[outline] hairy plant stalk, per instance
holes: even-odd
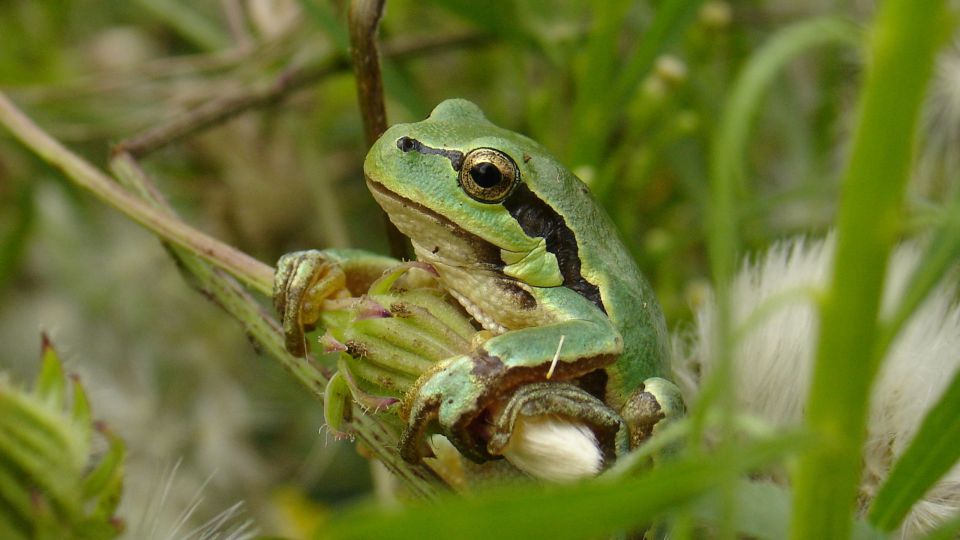
[[[127,191],[94,166],[69,150],[36,125],[9,100],[4,93],[0,92],[0,123],[6,126],[15,137],[44,160],[61,171],[75,184],[91,192],[100,199],[166,240],[189,251],[227,271],[255,290],[267,295],[272,295],[272,268],[242,252],[191,227],[182,221],[151,205]]]
[[[171,254],[181,266],[193,285],[237,319],[259,347],[277,360],[317,397],[321,399],[329,378],[312,358],[297,358],[285,351],[281,329],[271,315],[236,281],[224,272],[228,272],[254,289],[269,296],[272,292],[273,268],[188,226],[175,216],[131,155],[120,152],[110,163],[116,175],[137,194],[127,191],[101,171],[68,150],[32,122],[0,92],[0,122],[30,149],[66,174],[67,179],[90,191],[99,198],[148,228],[169,246]],[[353,427],[359,439],[400,478],[415,496],[431,499],[444,482],[425,466],[413,466],[403,461],[396,452],[397,435],[393,429],[374,418],[357,412],[354,416]]]

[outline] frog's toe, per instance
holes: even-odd
[[[278,262],[274,280],[273,298],[275,307],[281,318],[287,350],[296,356],[304,356],[308,349],[305,338],[305,332],[313,329],[319,317],[322,301],[345,289],[346,277],[339,264],[326,258],[322,252],[312,250],[291,253],[283,256]]]
[[[440,400],[440,396],[433,396],[429,399],[416,400],[410,408],[406,426],[401,435],[399,443],[401,457],[409,463],[420,463],[424,457],[432,457],[433,453],[426,440],[426,436],[429,428],[437,422]]]
[[[630,448],[635,449],[646,440],[661,426],[673,419],[682,416],[685,412],[685,406],[679,390],[674,383],[658,377],[645,379],[643,384],[631,395],[621,410],[621,415],[629,427],[630,435]]]

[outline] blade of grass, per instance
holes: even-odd
[[[728,414],[733,407],[728,397],[734,395],[732,365],[733,329],[731,325],[731,299],[725,284],[729,282],[735,269],[738,247],[736,195],[743,182],[743,162],[750,126],[764,94],[780,71],[798,54],[823,45],[854,43],[857,35],[852,25],[836,19],[816,19],[795,24],[780,31],[752,56],[736,79],[713,140],[710,159],[710,203],[706,209],[710,260],[713,280],[718,286],[716,292],[717,323],[715,327],[713,358],[715,367],[702,387],[699,404],[692,412],[693,431],[692,446],[698,447],[706,417],[715,404]],[[730,492],[721,502],[730,506],[725,510],[728,516],[734,516],[736,501]],[[733,521],[727,521],[727,533]],[[722,422],[722,426],[729,427],[728,422]]]
[[[203,50],[213,51],[221,49],[229,45],[230,41],[226,31],[213,23],[192,8],[189,3],[183,3],[176,0],[136,0],[139,5],[162,19],[184,38],[192,42]]]
[[[427,507],[418,506],[395,510],[363,507],[348,513],[321,530],[317,538],[432,538],[455,537],[461,540],[507,537],[514,538],[548,538],[555,540],[570,538],[597,538],[613,532],[647,524],[655,517],[665,511],[690,501],[713,488],[726,479],[761,466],[797,449],[802,440],[795,436],[787,436],[749,445],[725,448],[705,459],[693,458],[664,465],[641,477],[626,476],[612,482],[597,479],[577,485],[559,486],[528,486],[494,489],[472,497],[446,498]]]
[[[960,409],[960,373],[957,373],[935,406],[930,410],[909,446],[894,466],[892,471],[874,500],[869,515],[870,521],[882,530],[892,531],[898,527],[912,507],[936,481],[952,467],[960,457],[960,417],[957,413]]]
[[[957,195],[943,214],[944,218],[933,234],[932,238],[925,252],[921,258],[919,266],[914,270],[908,287],[894,313],[884,321],[881,337],[878,347],[878,356],[882,356],[912,314],[941,281],[946,272],[960,257],[960,190]]]
[[[660,3],[651,25],[640,39],[635,50],[628,56],[629,60],[622,68],[618,77],[607,90],[596,94],[578,95],[574,110],[576,114],[577,129],[570,131],[576,138],[570,149],[572,154],[569,163],[574,166],[597,164],[624,108],[637,90],[644,78],[650,71],[656,59],[695,19],[694,15],[703,0],[666,0]],[[588,85],[586,89],[595,90],[594,85]]]
[[[827,17],[799,22],[779,30],[751,57],[738,75],[724,107],[721,120],[718,126],[711,155],[714,175],[722,180],[727,189],[742,189],[745,177],[744,166],[747,141],[756,114],[763,102],[763,98],[783,69],[796,57],[815,48],[827,46],[859,46],[862,35],[853,23],[837,18]]]
[[[928,535],[924,537],[924,540],[956,540],[958,534],[960,534],[960,515],[954,517],[937,528]]]
[[[802,455],[794,477],[795,503],[791,526],[791,539],[848,538],[851,530],[869,392],[878,364],[874,354],[878,333],[878,311],[889,251],[894,243],[902,218],[902,201],[909,168],[918,113],[938,45],[946,35],[944,1],[887,0],[880,9],[870,35],[866,81],[861,92],[860,115],[854,137],[851,157],[844,179],[838,219],[837,248],[831,283],[822,302],[819,343],[805,419],[817,443]]]
[[[780,31],[750,59],[736,79],[714,136],[710,159],[710,179],[711,195],[706,209],[708,229],[707,234],[713,282],[718,284],[717,297],[718,323],[717,348],[713,353],[719,360],[716,381],[709,384],[701,394],[706,401],[719,390],[729,390],[725,367],[730,353],[728,349],[732,334],[729,314],[730,300],[723,284],[728,283],[735,269],[738,248],[736,195],[744,181],[743,161],[750,128],[763,94],[768,90],[778,73],[796,56],[814,47],[837,44],[853,44],[859,34],[851,24],[831,17],[801,22]]]

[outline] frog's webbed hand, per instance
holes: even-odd
[[[401,439],[401,455],[410,462],[418,462],[424,455],[424,435],[437,428],[467,457],[475,461],[484,461],[497,457],[498,444],[489,445],[502,413],[518,387],[535,383],[558,383],[575,381],[615,361],[623,347],[622,338],[605,317],[597,317],[590,320],[568,320],[548,325],[511,331],[492,338],[467,355],[451,358],[440,363],[420,377],[405,399],[401,413],[407,424]],[[577,413],[572,408],[569,414],[576,417]]]
[[[278,262],[274,280],[273,298],[275,307],[281,319],[287,351],[296,356],[304,356],[308,349],[304,333],[314,329],[319,318],[324,300],[350,295],[357,296],[366,291],[370,284],[398,262],[394,259],[373,254],[360,250],[332,250],[314,250],[294,252],[282,256]]]

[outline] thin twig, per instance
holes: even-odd
[[[136,158],[145,156],[175,141],[223,122],[248,110],[278,103],[294,90],[301,88],[347,67],[346,59],[340,57],[334,57],[308,71],[300,70],[292,70],[283,73],[268,86],[245,93],[220,97],[202,104],[176,117],[170,121],[117,144],[113,150],[114,154],[126,152]]]
[[[357,87],[359,104],[368,146],[372,145],[387,130],[387,122],[382,77],[380,66],[377,36],[380,21],[383,15],[385,0],[353,0],[350,5],[348,17],[353,65]],[[391,255],[399,259],[409,258],[409,243],[387,216],[382,214]]]
[[[368,145],[372,145],[387,128],[387,123],[383,92],[383,86],[377,41],[377,33],[386,0],[353,0],[350,5],[348,17],[351,42],[352,63],[357,85],[359,103],[366,137]]]
[[[167,122],[136,135],[118,144],[113,153],[127,152],[139,159],[161,148],[188,136],[212,127],[252,109],[268,107],[279,103],[296,92],[324,79],[329,76],[350,69],[350,61],[345,55],[335,53],[307,66],[289,68],[268,84],[246,92],[218,97],[190,109]],[[447,51],[452,48],[485,44],[489,41],[480,33],[461,33],[450,35],[397,42],[385,47],[385,55],[396,59]]]

